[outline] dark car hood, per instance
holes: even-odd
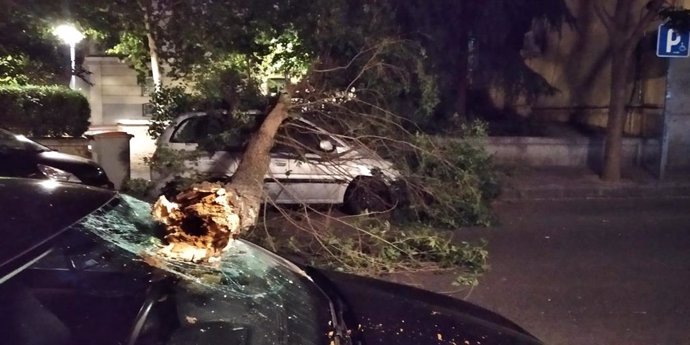
[[[114,191],[68,183],[61,183],[49,180],[21,179],[0,177],[0,208],[4,217],[0,222],[0,235],[4,239],[0,246],[0,276],[19,265],[23,264],[24,257],[30,257],[56,237],[70,225],[102,206],[116,195]]]
[[[470,344],[509,344],[522,345],[542,343],[519,326],[502,316],[472,304],[453,298],[410,287],[378,280],[346,274],[318,270],[316,274],[326,279],[334,286],[346,306],[345,317],[349,327],[367,344],[455,344],[459,345]]]
[[[66,164],[70,165],[75,164],[80,164],[97,165],[93,161],[79,156],[67,154],[52,150],[25,150],[11,149],[3,152],[4,155],[11,156],[15,156],[47,163],[62,164]]]
[[[0,157],[4,158],[4,163],[13,168],[9,174],[2,176],[25,177],[29,177],[44,176],[37,168],[37,164],[41,164],[69,172],[73,174],[85,184],[96,186],[107,186],[112,187],[112,185],[103,169],[98,164],[91,160],[79,156],[62,153],[55,151],[8,150],[0,153]]]
[[[98,164],[91,160],[79,156],[61,153],[56,151],[46,151],[38,153],[36,163],[48,165],[55,168],[70,172],[78,177],[85,184],[97,186],[107,186],[112,189],[112,184],[103,170]]]
[[[91,160],[79,156],[67,154],[55,151],[45,151],[37,154],[37,162],[45,164],[60,169],[72,169],[75,167],[79,167],[100,168],[97,164]]]
[[[84,158],[79,156],[67,154],[56,151],[43,151],[38,154],[39,159],[54,162],[62,162],[70,164],[77,163],[84,164],[97,165],[92,160]]]

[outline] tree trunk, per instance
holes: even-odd
[[[471,120],[467,111],[467,95],[470,86],[469,73],[469,28],[467,27],[467,23],[463,22],[458,24],[457,41],[459,53],[458,52],[459,58],[456,62],[455,71],[455,86],[456,84],[455,97],[454,112],[451,119],[454,125],[459,126],[462,121],[467,121]]]
[[[632,48],[628,47],[618,47],[612,46],[611,85],[607,129],[605,144],[604,163],[602,173],[602,180],[610,182],[616,182],[620,180],[621,171],[622,136],[626,113],[626,99],[627,77],[628,68],[632,52]]]
[[[274,143],[275,136],[281,124],[288,116],[288,110],[290,103],[290,95],[282,94],[275,106],[268,115],[256,133],[254,133],[245,150],[239,165],[229,184],[224,187],[228,190],[233,191],[245,201],[240,213],[241,229],[248,229],[256,224],[262,198],[264,178],[270,163],[270,151]]]
[[[158,59],[158,50],[154,39],[152,34],[148,31],[147,36],[149,48],[150,60],[154,88],[158,89],[162,84],[160,74],[160,69]]]
[[[469,36],[463,24],[462,30],[465,32],[459,34],[460,38],[459,43],[461,45],[457,69],[457,80],[456,99],[455,106],[456,116],[455,120],[457,121],[461,119],[470,120],[469,115],[467,112],[467,104],[469,85],[469,51],[468,47]]]
[[[605,6],[605,2],[596,0],[592,2],[596,14],[607,30],[612,54],[610,101],[607,128],[607,135],[605,143],[604,162],[601,176],[603,180],[611,182],[619,181],[621,176],[621,168],[622,136],[626,113],[626,93],[628,68],[631,62],[632,53],[648,26],[656,19],[665,2],[664,0],[652,0],[645,4],[639,20],[635,21],[630,1],[624,0],[616,0],[613,15],[609,14]]]
[[[461,59],[458,73],[459,74],[457,84],[456,96],[455,109],[456,114],[454,120],[457,122],[462,119],[467,120],[471,120],[467,111],[467,102],[469,86],[468,74],[467,67],[468,67],[466,59]]]
[[[155,0],[153,0],[149,6],[142,6],[142,10],[144,11],[144,21],[147,39],[149,50],[151,70],[154,87],[157,90],[161,85],[161,81],[159,61],[157,44],[154,36],[153,29],[151,21],[153,8],[156,7]]]
[[[168,201],[164,196],[160,197],[153,207],[153,217],[166,225],[165,241],[169,244],[158,253],[162,255],[187,261],[209,261],[218,257],[242,231],[252,227],[256,224],[262,200],[264,178],[270,163],[270,151],[274,143],[275,136],[281,124],[288,116],[290,96],[283,94],[247,145],[237,169],[230,182],[224,186],[204,182],[193,186],[175,196],[172,201]]]

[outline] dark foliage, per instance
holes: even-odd
[[[493,89],[502,91],[508,100],[523,97],[530,99],[543,94],[551,94],[557,91],[542,77],[527,66],[522,52],[525,34],[533,30],[559,30],[564,23],[574,24],[574,19],[563,0],[516,0],[462,1],[444,0],[434,1],[412,0],[408,1],[394,1],[395,15],[404,36],[420,43],[428,55],[431,68],[438,81],[440,93],[440,102],[436,114],[445,119],[456,111],[460,117],[477,111],[468,100],[467,91]]]
[[[28,85],[51,84],[64,80],[69,69],[69,57],[67,51],[52,33],[52,26],[60,21],[56,18],[60,12],[60,3],[36,0],[20,1],[0,2],[0,56],[0,84]]]
[[[690,31],[690,10],[681,8],[671,7],[662,9],[659,13],[662,18],[666,18],[668,21],[668,25],[676,30],[685,32]]]
[[[79,92],[56,86],[24,86],[20,87],[6,86],[0,88],[0,122],[2,126],[15,132],[36,137],[55,136],[67,136],[80,137],[89,127],[90,108],[87,99]]]

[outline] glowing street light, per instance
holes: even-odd
[[[75,55],[75,48],[76,44],[80,42],[85,36],[71,24],[63,24],[56,27],[53,31],[54,34],[66,44],[68,44],[70,48],[71,69],[70,88],[74,90],[76,87],[76,81],[75,72],[76,68]]]

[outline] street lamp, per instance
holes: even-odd
[[[75,48],[76,44],[80,42],[85,36],[71,24],[63,24],[56,27],[53,31],[54,34],[65,43],[69,45],[70,49],[71,67],[70,89],[76,89],[76,81],[75,72],[76,68],[75,55]]]

